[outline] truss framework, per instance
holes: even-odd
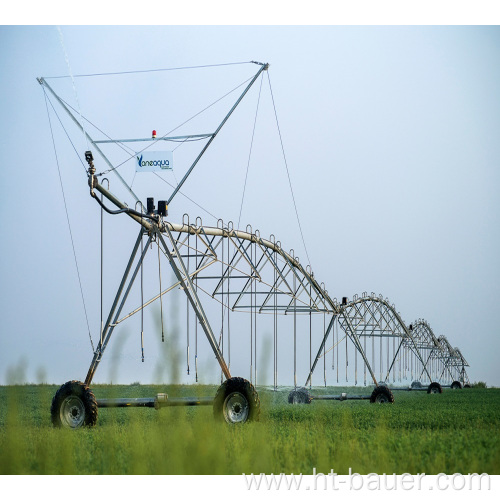
[[[381,360],[383,356],[381,338],[393,339],[393,358],[384,375],[381,368],[380,378],[387,383],[397,360],[403,358],[406,351],[413,354],[422,364],[424,363],[419,349],[411,333],[392,304],[381,296],[376,296],[373,292],[370,296],[366,292],[360,297],[355,295],[350,303],[344,298],[342,305],[338,305],[338,324],[349,338],[354,341],[357,348],[362,353],[367,368],[375,384],[377,384],[375,373],[375,347],[374,342],[376,338],[380,339],[380,356],[379,363],[382,367]],[[366,339],[372,339],[372,363],[367,361]],[[307,380],[309,384],[312,374],[312,370]],[[387,351],[389,354],[389,343],[387,342]]]
[[[453,349],[443,335],[437,339],[423,319],[407,327],[393,305],[381,296],[363,294],[341,304],[329,296],[324,285],[317,282],[311,268],[302,266],[292,250],[286,253],[274,236],[267,240],[249,226],[244,232],[220,221],[217,227],[208,227],[201,223],[191,224],[185,219],[182,224],[172,223],[157,215],[138,213],[130,209],[99,183],[89,168],[89,184],[92,197],[96,190],[140,225],[140,230],[110,310],[85,381],[89,386],[116,326],[179,286],[183,289],[206,336],[225,377],[229,378],[231,374],[199,296],[200,292],[210,296],[228,310],[287,316],[322,314],[329,316],[328,326],[324,328],[323,338],[306,382],[310,384],[312,375],[322,351],[336,321],[359,353],[373,381],[377,385],[373,361],[368,360],[365,339],[390,338],[394,341],[393,357],[385,375],[379,378],[387,381],[397,362],[412,356],[416,358],[422,369],[421,378],[424,374],[430,381],[456,375],[464,382],[469,380],[464,368],[468,365],[458,349]],[[175,284],[123,316],[122,311],[150,246],[154,241],[167,259],[177,280]],[[268,69],[268,64],[258,63],[259,69],[214,133],[202,134],[208,141],[168,200],[171,201],[238,104],[262,72]],[[138,203],[138,199],[98,146],[101,141],[92,140],[75,115],[41,77],[38,82],[51,93]],[[294,327],[294,343],[297,334]],[[146,238],[146,246],[141,244]]]
[[[445,336],[436,337],[430,325],[424,319],[418,319],[410,325],[416,342],[419,349],[425,358],[425,366],[433,373],[436,380],[441,383],[450,383],[457,380],[463,384],[470,384],[469,379],[465,368],[468,364],[458,348],[452,348]],[[419,377],[419,381],[423,374],[423,370]]]
[[[110,316],[105,326],[103,343],[99,345],[87,377],[89,384],[115,326],[180,285],[185,291],[225,376],[230,377],[229,369],[201,304],[199,293],[207,295],[229,310],[275,315],[326,314],[330,318],[317,354],[306,382],[308,384],[326,342],[336,321],[359,352],[374,383],[378,384],[372,363],[368,360],[365,339],[392,338],[397,344],[397,349],[393,350],[393,358],[382,380],[387,381],[398,359],[402,359],[410,353],[419,361],[423,373],[431,381],[443,378],[443,374],[437,374],[437,366],[451,374],[461,359],[442,338],[436,339],[429,326],[422,319],[407,327],[392,303],[380,296],[364,294],[342,304],[329,296],[323,284],[319,284],[308,266],[304,267],[292,251],[286,252],[275,238],[263,239],[258,232],[236,230],[220,221],[218,227],[190,224],[186,216],[182,224],[175,224],[159,218],[157,222],[130,215],[141,224],[142,228],[113,305],[114,321]],[[169,261],[177,280],[174,284],[129,313],[120,317],[122,309],[151,241],[159,241],[162,253]],[[140,257],[127,285],[127,278],[142,237],[147,237],[144,254]],[[125,208],[108,190],[97,184],[95,188],[120,208]]]

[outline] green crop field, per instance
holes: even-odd
[[[362,474],[373,472],[386,473],[500,473],[500,389],[445,390],[442,395],[428,395],[424,392],[395,392],[396,403],[392,405],[377,405],[362,401],[316,401],[309,405],[287,405],[285,391],[276,393],[259,388],[262,409],[260,422],[231,426],[214,422],[211,407],[179,407],[157,410],[146,408],[116,409],[100,409],[97,426],[75,430],[53,429],[50,422],[50,403],[57,386],[25,386],[0,387],[0,474],[173,474],[312,473],[313,469],[327,474],[332,468],[339,474],[347,474],[349,469]],[[210,386],[94,386],[95,397],[152,397],[158,392],[167,392],[171,395],[214,395],[217,388]],[[326,391],[334,395],[345,389],[331,388]]]

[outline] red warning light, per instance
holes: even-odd
[[[153,130],[152,133],[152,138],[155,139],[156,139],[156,130]]]

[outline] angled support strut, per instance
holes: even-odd
[[[173,254],[169,249],[162,235],[159,231],[157,235],[176,277],[179,282],[183,283],[183,288],[200,324],[206,335],[210,345],[221,368],[226,378],[231,378],[230,372],[223,357],[216,340],[207,317],[195,289],[175,241],[167,225],[163,225],[162,230],[166,234],[173,249]]]

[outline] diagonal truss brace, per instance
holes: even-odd
[[[200,324],[206,335],[208,340],[226,378],[231,378],[230,372],[223,357],[207,317],[198,296],[175,241],[167,225],[164,225],[162,229],[168,237],[169,241],[173,248],[173,254],[168,248],[159,230],[156,233],[167,257],[174,273],[178,281],[184,282],[183,288],[190,303],[194,310]],[[177,262],[173,259],[176,258]]]

